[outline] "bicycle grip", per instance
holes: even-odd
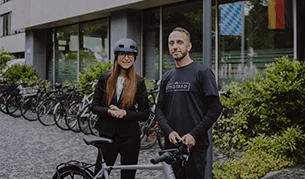
[[[164,153],[160,156],[154,158],[149,161],[153,164],[156,164],[160,162],[162,162],[170,158],[171,156],[171,154],[167,152]]]

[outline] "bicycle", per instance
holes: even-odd
[[[87,104],[79,114],[77,117],[79,128],[84,134],[89,134],[98,135],[98,132],[94,127],[98,119],[98,116],[95,114],[93,114],[90,108],[91,108],[91,103],[89,104]]]
[[[50,90],[45,96],[46,96],[40,103],[37,107],[37,117],[39,122],[45,126],[48,126],[55,125],[54,115],[53,114],[54,108],[57,103],[56,96],[62,95],[63,93],[63,85],[60,83],[55,83],[53,86],[54,89]]]
[[[94,91],[93,91],[97,82],[95,81],[93,82],[88,84],[88,86],[91,85],[92,91],[90,94],[84,94],[82,95],[82,99],[80,102],[76,103],[75,103],[71,106],[70,107],[67,112],[68,114],[66,118],[66,124],[70,130],[71,130],[74,132],[83,132],[84,126],[85,128],[87,127],[82,124],[88,124],[81,120],[85,119],[86,120],[88,118],[83,118],[82,114],[86,114],[89,109],[88,105],[89,106],[92,102],[94,93]],[[78,123],[81,122],[81,124]]]
[[[65,122],[69,119],[67,115],[68,115],[68,109],[75,103],[77,103],[81,101],[81,97],[78,92],[77,92],[75,87],[71,87],[73,88],[68,88],[65,93],[59,96],[56,96],[56,100],[57,102],[55,106],[54,105],[54,109],[53,113],[56,126],[63,130],[70,130],[67,125],[67,122]]]
[[[106,179],[110,178],[109,170],[133,170],[137,169],[142,170],[163,170],[163,179],[176,179],[171,165],[175,162],[182,161],[183,163],[187,161],[189,156],[189,147],[185,143],[181,141],[177,143],[177,148],[172,149],[162,150],[159,153],[160,156],[150,159],[151,164],[126,165],[118,165],[108,166],[105,162],[103,156],[102,150],[98,146],[105,144],[113,143],[111,139],[96,136],[92,135],[87,135],[83,138],[86,145],[91,145],[97,147],[101,155],[101,169],[95,176],[91,168],[94,168],[95,164],[90,164],[83,162],[72,160],[66,163],[61,163],[56,167],[56,171],[52,178],[55,179],[76,178],[91,179],[95,179],[103,177]]]
[[[140,139],[141,137],[141,142],[140,149],[147,149],[151,148],[158,140],[158,144],[160,148],[160,149],[164,149],[164,136],[162,131],[155,117],[155,110],[157,101],[156,101],[158,93],[158,88],[156,87],[154,88],[152,89],[148,89],[148,92],[147,92],[150,104],[150,112],[148,120],[144,122],[140,122],[140,126],[141,134]],[[156,86],[157,86],[158,81],[154,81],[155,85]]]

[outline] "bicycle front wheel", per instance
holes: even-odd
[[[66,116],[65,115],[66,124],[70,130],[72,130],[74,132],[81,132],[79,127],[77,118],[82,109],[82,103],[75,103],[71,105],[67,111]]]
[[[62,103],[57,103],[54,108],[54,119],[57,126],[58,127],[63,130],[69,130],[68,126],[67,126],[65,118],[66,118],[67,112],[66,114],[67,110],[65,109],[67,109],[65,105],[67,105]]]
[[[10,96],[10,94],[9,93],[5,93],[1,95],[0,98],[0,111],[4,113],[4,114],[8,114],[7,109],[6,111],[6,106],[7,100]]]
[[[79,179],[77,178],[86,179],[92,179],[93,177],[93,173],[89,171],[87,171],[76,166],[65,166],[61,168],[53,175],[52,179]]]
[[[89,121],[91,112],[90,108],[90,104],[89,104],[87,105],[86,105],[77,117],[78,119],[78,123],[80,131],[84,133],[85,134],[91,134],[91,132],[89,128]]]
[[[10,116],[15,117],[21,117],[20,104],[22,97],[22,96],[18,94],[15,94],[11,96],[7,99],[6,104],[6,110]]]
[[[148,149],[152,147],[157,141],[157,137],[156,132],[154,128],[155,127],[150,124],[146,123],[145,123],[141,126],[140,145],[140,149]]]
[[[31,121],[36,121],[38,119],[37,116],[36,107],[38,102],[37,101],[37,96],[31,96],[27,97],[24,101],[22,101],[20,106],[21,114],[26,120]]]
[[[94,128],[96,123],[98,119],[98,116],[95,114],[94,114],[91,112],[89,119],[89,128],[91,132],[91,134],[98,136],[99,136],[99,132]]]
[[[45,126],[48,126],[55,125],[54,115],[53,114],[54,108],[57,102],[54,100],[51,99],[44,101],[38,105],[37,110],[37,115],[39,122]]]

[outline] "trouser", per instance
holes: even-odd
[[[181,162],[175,163],[172,165],[175,175],[177,179],[204,179],[205,173],[205,169],[207,158],[207,147],[197,146],[194,147],[190,149],[190,155],[188,160],[183,167]]]
[[[114,141],[110,144],[104,144],[100,147],[102,150],[104,159],[106,163],[106,164],[110,166],[114,164],[118,155],[119,154],[120,154],[121,160],[121,165],[133,164],[137,164],[138,160],[140,145],[140,136],[138,135],[134,136],[122,137],[116,135],[112,137],[110,137],[100,134],[101,137],[104,137],[112,139]],[[121,173],[121,179],[133,179],[135,178],[136,170],[122,170]],[[101,169],[101,164],[100,166],[101,157],[99,153],[96,161],[95,174]]]

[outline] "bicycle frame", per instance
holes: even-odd
[[[108,171],[111,170],[136,170],[134,169],[141,170],[162,170],[163,172],[162,179],[176,179],[172,168],[171,165],[164,163],[166,162],[161,162],[161,164],[146,164],[128,165],[119,165],[107,166],[106,163],[102,163],[102,168],[93,179],[95,179],[99,178],[103,176],[106,178],[104,179],[110,179],[110,177]]]
[[[162,171],[162,179],[176,179],[173,169],[171,164],[180,160],[187,161],[189,154],[189,148],[183,141],[179,141],[177,148],[162,150],[159,153],[160,155],[151,159],[151,164],[141,164],[119,165],[116,164],[109,166],[106,163],[102,151],[100,147],[101,144],[108,144],[113,143],[111,139],[96,136],[92,135],[87,135],[83,137],[85,144],[94,146],[98,148],[99,154],[101,159],[100,162],[101,169],[100,169],[95,176],[90,168],[95,166],[95,164],[91,164],[72,160],[67,163],[63,163],[59,164],[56,168],[56,172],[53,177],[53,179],[58,179],[62,176],[64,177],[68,176],[73,177],[74,175],[83,177],[87,178],[91,178],[95,179],[103,177],[105,179],[110,179],[110,171],[113,170],[157,170]]]
[[[143,164],[125,165],[117,165],[107,166],[106,162],[104,161],[104,157],[101,148],[98,148],[99,152],[99,153],[101,156],[101,169],[96,175],[93,179],[95,179],[99,178],[103,176],[106,178],[104,179],[110,179],[109,175],[109,171],[112,170],[139,170],[137,169],[144,170],[162,170],[163,172],[163,174],[162,179],[176,179],[171,165],[170,165],[165,162],[160,162],[160,164]]]

